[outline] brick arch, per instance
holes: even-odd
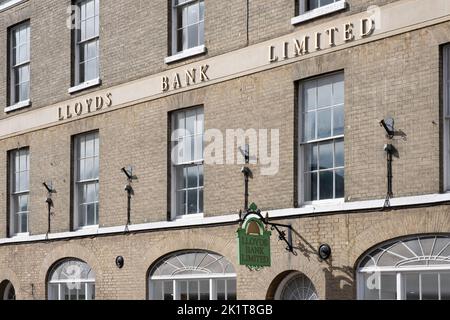
[[[276,291],[277,287],[285,277],[290,275],[293,272],[298,272],[304,275],[311,280],[316,290],[319,299],[324,299],[326,294],[325,283],[325,275],[322,268],[317,268],[317,261],[312,261],[309,263],[297,256],[295,258],[296,263],[290,263],[290,265],[284,264],[285,259],[280,259],[282,263],[273,263],[278,260],[274,255],[272,258],[272,266],[269,268],[265,268],[259,271],[250,271],[244,266],[239,266],[238,277],[239,282],[239,274],[247,273],[245,277],[249,276],[248,272],[253,272],[253,275],[250,275],[252,279],[252,290],[254,294],[256,292],[260,295],[255,299],[262,299],[270,298],[270,291],[274,289]],[[324,269],[326,266],[324,263]]]
[[[25,293],[24,295],[21,291],[21,284],[15,272],[9,268],[0,268],[0,283],[7,280],[7,281],[11,282],[14,288],[16,296],[16,300],[20,300],[25,298]]]
[[[42,263],[39,270],[39,279],[40,283],[38,284],[37,289],[42,297],[47,297],[47,281],[49,273],[56,264],[61,261],[67,259],[71,258],[81,260],[85,262],[95,271],[96,277],[96,283],[101,283],[103,277],[102,272],[102,268],[100,263],[93,252],[87,248],[70,242],[59,246],[49,251]]]
[[[177,238],[177,241],[160,241],[154,245],[145,252],[143,252],[143,262],[148,269],[163,257],[171,253],[186,250],[203,250],[210,251],[223,256],[229,260],[237,271],[236,261],[233,257],[237,256],[237,249],[234,241],[236,241],[234,234],[230,237],[225,237],[217,236],[213,237],[199,236],[195,230],[190,230],[173,236]]]

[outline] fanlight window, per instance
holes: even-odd
[[[233,266],[227,259],[220,255],[214,253],[203,251],[190,251],[188,252],[176,253],[168,256],[159,261],[151,271],[149,279],[149,296],[151,300],[236,300],[236,272]]]
[[[450,265],[450,237],[433,236],[431,237],[418,237],[407,240],[401,240],[392,244],[385,245],[368,254],[359,266],[367,271],[371,269],[389,268],[387,269],[418,266],[427,266]]]
[[[65,260],[56,266],[52,271],[49,278],[48,289],[48,296],[49,300],[95,300],[95,272],[91,269],[87,263],[79,260]]]
[[[275,295],[275,299],[280,300],[318,300],[318,296],[315,287],[312,282],[308,277],[303,274],[299,272],[293,272],[286,277],[280,284]]]
[[[358,295],[360,299],[388,299],[407,300],[416,299],[425,300],[450,299],[450,237],[436,235],[434,236],[420,236],[403,239],[380,246],[365,256],[359,266],[358,271]]]

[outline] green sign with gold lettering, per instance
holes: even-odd
[[[239,264],[253,268],[270,267],[271,265],[271,259],[270,240],[271,232],[266,230],[262,221],[257,218],[251,218],[244,222],[243,226],[237,232],[238,236],[239,260]]]

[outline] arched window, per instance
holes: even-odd
[[[362,258],[358,268],[358,298],[368,300],[388,299],[407,300],[446,300],[450,299],[450,236],[416,236],[388,243],[377,248]]]
[[[275,300],[318,300],[318,296],[315,288],[313,284],[309,278],[303,274],[295,271],[288,274],[280,283],[275,294]]]
[[[48,278],[48,300],[95,300],[95,272],[83,261],[71,259],[72,260],[65,260],[55,265],[51,271]]]
[[[236,273],[234,267],[227,259],[220,255],[205,251],[187,251],[172,254],[165,257],[158,261],[150,271],[149,276],[149,298],[152,300],[236,300]]]
[[[15,290],[13,285],[10,281],[6,280],[5,280],[0,283],[0,300],[16,300]]]

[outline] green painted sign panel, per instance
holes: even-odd
[[[245,222],[242,228],[237,231],[238,235],[239,260],[239,264],[251,267],[271,267],[271,259],[270,240],[271,232],[266,230],[265,229],[263,224],[259,219],[253,218]]]

